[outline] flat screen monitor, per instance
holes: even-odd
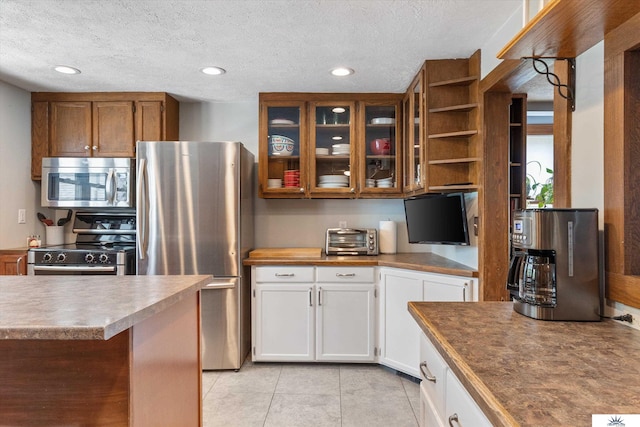
[[[448,194],[427,195],[408,198],[404,200],[405,211],[409,243],[438,244],[469,245],[469,238],[464,193],[450,193]]]

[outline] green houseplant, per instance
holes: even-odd
[[[552,175],[543,182],[538,182],[532,174],[528,173],[526,176],[526,181],[527,199],[537,201],[538,207],[542,208],[553,203],[554,199],[553,186],[553,170],[549,168],[545,168],[546,172]],[[540,172],[542,169],[542,165],[537,161],[531,161],[526,164],[528,165],[533,163],[538,165]]]

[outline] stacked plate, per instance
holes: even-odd
[[[390,188],[394,187],[393,178],[391,177],[387,177],[389,178],[380,179],[376,180],[376,186],[380,188]]]
[[[345,188],[349,186],[349,177],[345,175],[323,175],[319,176],[318,187],[321,188]]]
[[[379,118],[374,118],[371,120],[371,124],[394,124],[395,122],[395,118],[383,117],[377,117]]]
[[[284,186],[285,188],[289,188],[300,187],[300,171],[298,170],[285,170],[284,173]]]
[[[366,187],[375,187],[376,182],[375,181],[374,179],[366,179]]]
[[[332,146],[332,155],[350,155],[350,144],[335,144],[333,145]]]

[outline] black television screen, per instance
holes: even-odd
[[[409,198],[404,200],[405,211],[409,243],[447,244],[460,245],[469,245],[469,239],[464,193],[451,193],[449,194],[427,195]]]

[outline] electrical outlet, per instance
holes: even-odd
[[[341,221],[339,221],[338,226],[340,228],[347,228],[347,221],[343,220]]]
[[[25,224],[26,222],[26,209],[19,209],[18,212],[18,223],[21,224]]]

